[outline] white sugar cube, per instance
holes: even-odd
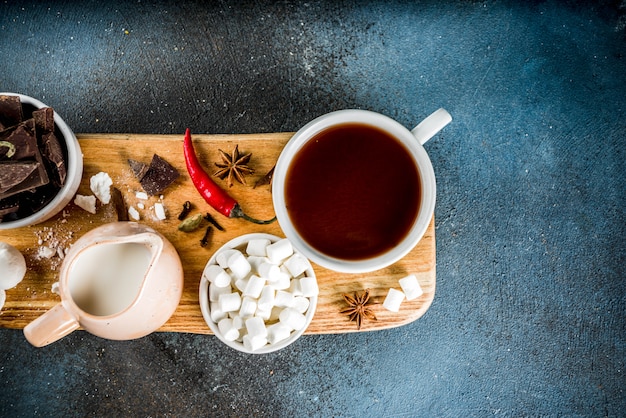
[[[212,285],[219,287],[225,287],[231,285],[231,277],[223,268],[218,265],[212,264],[205,267],[203,274]]]
[[[239,336],[239,331],[233,324],[233,320],[229,318],[222,318],[218,323],[218,328],[225,340],[230,341],[235,341]]]
[[[291,293],[286,291],[280,290],[279,289],[276,293],[274,301],[274,305],[278,307],[284,308],[288,308],[293,306],[294,302],[294,295]]]
[[[390,311],[394,312],[398,312],[401,304],[405,297],[404,292],[391,288],[390,288],[386,297],[383,303],[383,307]]]
[[[295,277],[299,276],[307,270],[308,264],[305,258],[301,254],[296,253],[296,254],[291,255],[288,259],[284,261],[284,265],[292,276]]]
[[[159,203],[155,203],[154,206],[155,214],[158,220],[165,220],[166,218],[165,208],[164,208],[163,204]]]
[[[113,183],[108,173],[104,172],[100,172],[90,177],[90,188],[94,195],[104,204],[109,204],[111,197],[110,188]]]
[[[216,255],[216,261],[221,267],[225,269],[228,268],[228,261],[229,257],[235,253],[240,252],[234,249],[226,249]]]
[[[407,300],[411,300],[415,299],[419,297],[423,294],[423,290],[419,284],[417,277],[412,274],[399,280],[399,283],[405,295]]]
[[[257,299],[260,295],[262,290],[265,285],[265,279],[256,275],[252,275],[249,279],[245,287],[243,292],[243,296],[247,296]]]
[[[218,303],[212,303],[211,305],[210,312],[210,316],[212,321],[216,323],[217,323],[222,319],[227,317],[227,314],[220,309]]]
[[[262,318],[254,316],[245,320],[245,326],[247,330],[248,335],[255,337],[259,336],[260,337],[267,337],[267,329],[264,321]]]
[[[293,248],[290,241],[287,239],[282,239],[266,247],[267,256],[272,263],[278,264],[293,254]]]
[[[220,310],[224,312],[228,312],[235,311],[239,310],[241,305],[241,298],[240,294],[236,292],[231,293],[223,294],[219,296],[218,302]]]
[[[269,283],[277,281],[280,277],[281,271],[278,265],[269,262],[269,260],[266,262],[262,262],[258,267],[258,272],[260,276],[265,278]]]
[[[230,286],[223,287],[219,287],[211,284],[209,287],[209,300],[212,302],[218,302],[219,300],[220,295],[225,294],[231,293],[232,290]]]
[[[230,256],[227,262],[229,270],[230,269],[233,276],[237,280],[244,278],[249,274],[251,270],[251,266],[244,255],[241,252],[237,251]]]
[[[305,313],[308,309],[310,305],[310,301],[308,297],[298,296],[299,297],[294,297],[293,308],[297,311],[301,313]]]
[[[138,211],[132,206],[129,206],[128,211],[129,216],[132,220],[136,221],[140,220],[140,215]]]
[[[268,341],[266,337],[257,336],[253,337],[249,335],[244,335],[242,341],[243,344],[246,349],[251,351],[255,351],[265,346]]]
[[[268,335],[268,342],[271,344],[275,344],[288,338],[291,334],[291,328],[283,323],[279,322],[267,327]]]
[[[311,297],[319,295],[319,290],[317,282],[314,277],[304,277],[299,280],[300,284],[300,289],[302,293],[302,296],[307,297]]]
[[[75,196],[74,203],[76,205],[88,212],[94,214],[96,213],[96,197],[92,195],[88,196],[78,194]]]
[[[289,288],[291,284],[291,277],[286,273],[280,272],[278,279],[272,282],[270,282],[270,284],[274,289],[279,290],[285,290]]]
[[[257,309],[257,300],[250,297],[243,297],[239,311],[239,315],[243,318],[247,318],[252,317],[255,313]]]
[[[288,326],[297,331],[303,329],[306,323],[306,317],[301,313],[291,308],[285,308],[279,315],[280,322]]]
[[[262,290],[257,303],[258,309],[270,312],[274,305],[275,297],[275,291],[270,285],[265,285]]]
[[[269,244],[270,246],[270,240],[261,238],[259,239],[253,239],[248,242],[246,249],[246,253],[250,256],[258,256],[265,257],[267,253],[266,254],[266,249]]]

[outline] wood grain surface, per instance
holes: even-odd
[[[263,232],[284,236],[278,224],[256,225],[240,219],[228,219],[218,214],[202,200],[187,175],[182,150],[182,135],[80,134],[78,138],[84,155],[84,174],[78,194],[92,194],[89,188],[89,178],[100,171],[109,173],[115,186],[121,190],[127,205],[138,208],[143,222],[162,233],[177,249],[184,267],[185,279],[183,294],[178,308],[170,319],[159,331],[168,331],[210,334],[199,307],[198,287],[204,266],[215,250],[234,237],[250,232]],[[367,274],[346,274],[329,271],[314,264],[320,290],[317,310],[306,334],[357,332],[356,325],[338,312],[346,306],[342,295],[370,288],[377,321],[364,322],[361,332],[400,326],[416,320],[426,312],[434,298],[436,279],[436,250],[433,218],[424,237],[404,259],[386,268]],[[39,256],[42,247],[64,250],[86,232],[102,224],[118,220],[112,204],[98,206],[95,216],[70,203],[63,212],[47,222],[31,227],[0,231],[0,240],[16,246],[24,255],[29,269],[20,285],[6,291],[6,302],[0,313],[0,328],[22,328],[61,300],[51,289],[57,278],[63,258],[58,254],[50,258]],[[237,143],[241,152],[252,152],[250,164],[256,172],[248,178],[248,185],[236,184],[229,189],[225,181],[216,179],[240,204],[249,215],[261,219],[272,218],[274,214],[269,186],[252,187],[275,163],[281,150],[293,133],[271,133],[238,135],[193,135],[196,151],[202,164],[211,174],[215,168],[213,163],[219,160],[218,149],[230,152]],[[161,195],[142,201],[134,194],[142,189],[126,161],[130,158],[148,163],[155,152],[180,171],[181,177]],[[192,213],[210,213],[227,230],[214,232],[211,242],[205,247],[199,246],[205,228],[189,233],[178,232],[178,215],[185,200],[191,201],[194,206]],[[416,274],[424,293],[419,299],[403,302],[398,313],[388,311],[381,306],[389,288],[400,289],[398,280],[408,274]],[[152,205],[158,201],[165,205],[168,216],[163,222],[156,219]],[[138,203],[144,203],[145,209],[139,209]]]

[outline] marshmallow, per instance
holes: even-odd
[[[248,256],[247,259],[251,266],[251,271],[259,275],[259,276],[263,276],[263,275],[259,273],[259,267],[262,263],[270,261],[266,258],[268,257],[252,256]]]
[[[237,251],[228,258],[227,263],[228,267],[231,271],[232,275],[238,280],[244,278],[249,274],[251,270],[251,266],[244,255],[241,252]]]
[[[275,297],[275,290],[271,286],[267,285],[262,289],[257,305],[259,310],[266,311],[270,312],[274,305]]]
[[[249,281],[249,277],[246,277],[235,281],[234,285],[237,290],[242,293],[246,287]]]
[[[243,292],[243,296],[249,296],[255,298],[259,298],[262,290],[265,285],[265,279],[256,275],[252,275],[249,279],[245,287]]]
[[[302,291],[302,296],[307,297],[311,297],[319,295],[319,290],[317,282],[314,277],[304,277],[299,280],[300,287],[301,293]]]
[[[235,292],[220,295],[218,300],[219,308],[224,312],[236,311],[236,310],[240,309],[241,303],[241,297],[239,293]]]
[[[252,337],[249,335],[244,335],[242,340],[243,344],[246,349],[251,351],[255,351],[265,346],[268,341],[266,337],[262,337],[258,336]]]
[[[217,323],[222,319],[227,317],[227,314],[220,309],[218,304],[216,303],[212,303],[211,305],[210,314],[211,320],[216,323]]]
[[[268,337],[267,336],[269,344],[274,344],[284,340],[288,338],[291,334],[291,328],[283,323],[279,322],[267,327]]]
[[[278,307],[285,308],[292,307],[294,303],[294,296],[292,293],[281,290],[280,290],[278,291],[277,291],[275,296],[274,305]]]
[[[295,296],[302,296],[303,294],[301,288],[300,279],[291,279],[290,284],[288,291],[294,295]]]
[[[233,326],[233,320],[229,318],[224,318],[218,322],[218,328],[225,340],[230,341],[235,341],[239,336],[239,330]]]
[[[284,265],[293,277],[298,277],[307,270],[308,264],[305,258],[301,254],[296,253],[284,261]]]
[[[306,297],[300,296],[296,296],[298,297],[294,297],[293,305],[293,309],[294,309],[299,312],[304,314],[308,309],[310,305],[310,300]]]
[[[306,317],[301,313],[291,308],[285,308],[279,315],[280,322],[288,326],[292,329],[297,331],[302,329],[306,323]]]
[[[401,304],[405,297],[404,292],[391,288],[390,288],[386,297],[383,303],[383,307],[390,311],[394,312],[398,312]]]
[[[270,319],[272,312],[271,308],[266,310],[266,309],[259,309],[257,304],[257,309],[254,315],[255,316],[261,318],[265,321],[267,321]]]
[[[287,239],[282,239],[266,247],[267,256],[272,263],[279,264],[279,263],[293,254],[293,248],[290,241]]]
[[[407,300],[411,300],[415,299],[419,297],[424,293],[420,285],[416,276],[412,274],[399,280],[399,283],[405,295]]]
[[[243,328],[244,328],[244,319],[239,315],[234,315],[232,318],[233,323],[233,327],[234,327],[239,330]]]
[[[259,238],[261,239],[253,239],[248,242],[246,249],[246,253],[250,256],[256,256],[265,257],[267,253],[266,252],[266,247],[271,244],[269,239]]]
[[[285,290],[289,288],[291,284],[291,278],[288,274],[281,272],[277,280],[270,282],[270,284],[274,289],[279,290]]]
[[[247,330],[248,335],[252,337],[267,337],[267,329],[265,323],[263,319],[255,316],[245,320],[245,326]]]
[[[14,287],[22,281],[26,273],[27,269],[25,259],[21,252],[16,248],[8,243],[0,242],[0,289],[9,289]]]
[[[244,318],[252,317],[255,313],[257,309],[257,300],[247,296],[243,297],[239,311],[239,315]]]
[[[277,281],[280,277],[281,271],[278,265],[269,262],[269,259],[267,262],[263,262],[258,265],[258,272],[260,276],[265,278],[269,283]]]
[[[220,287],[225,287],[230,285],[231,281],[231,277],[223,268],[218,265],[208,265],[205,269],[203,273],[204,275],[211,284]]]
[[[217,264],[219,265],[224,269],[228,268],[228,261],[229,257],[238,251],[234,249],[227,249],[217,254],[216,259]]]
[[[209,288],[209,300],[212,302],[218,302],[219,300],[220,295],[231,293],[232,290],[230,286],[223,287],[219,287],[214,285],[210,285]]]

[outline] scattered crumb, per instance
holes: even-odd
[[[154,206],[154,208],[157,219],[161,220],[165,220],[166,218],[165,210],[163,204],[161,203],[155,203]]]
[[[96,214],[96,197],[92,195],[88,196],[77,194],[74,200],[74,203],[89,213]]]
[[[128,210],[130,218],[136,221],[140,220],[140,215],[138,211],[132,206],[130,206]]]

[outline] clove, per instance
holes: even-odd
[[[211,215],[207,212],[206,216],[203,218],[206,219],[208,221],[220,231],[225,231],[225,230]]]
[[[191,210],[192,206],[190,201],[185,201],[183,205],[183,206],[182,210],[178,216],[178,220],[182,220],[188,215]]]
[[[213,229],[211,225],[207,226],[205,233],[203,237],[200,241],[200,245],[203,247],[205,247],[207,245],[212,234]]]

